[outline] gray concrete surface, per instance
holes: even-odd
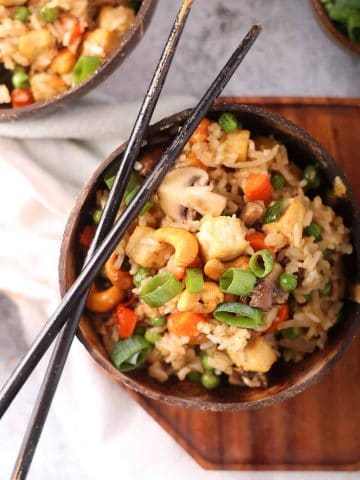
[[[198,0],[187,25],[164,92],[169,93],[200,95],[243,35],[253,22],[260,21],[264,26],[264,31],[252,51],[224,93],[239,95],[360,96],[360,59],[345,52],[332,43],[319,29],[306,0]],[[135,99],[143,94],[179,4],[179,0],[160,0],[155,16],[144,40],[116,73],[98,89],[125,100]],[[65,443],[58,420],[51,413],[29,476],[32,480],[54,479],[87,480]],[[0,480],[9,478],[12,465],[39,385],[36,379],[32,379],[23,390],[0,426]],[[17,327],[18,319],[16,307],[5,298],[0,297],[0,383],[4,381],[26,348],[26,343]],[[316,478],[328,478],[327,473]],[[341,479],[348,478],[344,472]]]

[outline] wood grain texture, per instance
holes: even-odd
[[[208,469],[255,470],[356,470],[360,468],[360,337],[358,336],[346,354],[324,379],[294,398],[265,409],[228,413],[192,410],[168,405],[131,393],[136,399],[162,426],[199,464]],[[324,99],[228,98],[229,103],[234,101],[260,106],[280,114],[300,125],[325,146],[344,168],[358,200],[360,196],[360,177],[358,171],[360,144],[360,103],[358,99]]]

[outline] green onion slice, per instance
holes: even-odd
[[[224,302],[218,305],[214,311],[214,315],[215,319],[226,324],[242,328],[255,328],[260,325],[263,317],[263,312],[257,309],[241,303]]]
[[[181,283],[175,277],[169,273],[160,273],[148,280],[141,290],[139,294],[143,301],[151,307],[158,307],[163,305],[181,292],[182,287]]]
[[[140,365],[144,363],[152,349],[151,345],[144,337],[137,335],[133,336],[133,337],[117,342],[113,348],[111,354],[111,358],[113,363],[118,370],[124,372],[132,370],[139,367]]]
[[[276,202],[267,209],[263,220],[263,224],[271,223],[276,221],[279,220],[282,211],[284,206],[284,202],[280,200]]]
[[[133,281],[136,287],[139,287],[144,279],[145,278],[150,275],[150,270],[147,268],[143,267],[139,267],[138,269],[133,276]]]
[[[270,251],[266,249],[263,249],[258,251],[252,255],[249,261],[249,266],[251,270],[257,277],[262,278],[269,274],[273,270],[274,261],[272,255]],[[261,260],[261,264],[260,261],[258,261]]]
[[[245,270],[238,268],[230,268],[221,276],[220,281],[220,288],[223,292],[238,295],[249,295],[252,291],[255,285],[257,279],[255,275],[251,271]]]
[[[186,289],[187,289],[189,293],[199,293],[203,290],[204,286],[204,281],[202,273],[200,268],[187,268],[186,271],[185,277],[185,281]]]

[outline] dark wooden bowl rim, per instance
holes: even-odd
[[[291,398],[318,381],[344,353],[350,344],[360,326],[360,308],[353,303],[349,302],[356,309],[351,317],[340,321],[341,327],[338,331],[340,340],[328,352],[324,350],[316,364],[307,370],[304,363],[300,362],[296,368],[300,370],[296,374],[299,378],[293,383],[281,384],[277,391],[276,385],[264,390],[267,397],[248,401],[228,401],[224,398],[214,400],[213,392],[199,393],[199,397],[191,398],[184,398],[173,393],[171,384],[166,392],[162,392],[159,385],[155,380],[150,387],[145,385],[133,376],[119,372],[106,357],[91,345],[83,328],[79,328],[77,336],[97,363],[114,379],[121,384],[150,398],[162,401],[177,406],[215,411],[234,411],[253,408],[260,408],[270,406],[277,402]],[[352,240],[357,252],[356,266],[357,274],[360,272],[359,251],[360,228],[359,213],[349,184],[341,169],[320,144],[302,129],[292,122],[277,114],[263,110],[257,107],[232,103],[225,103],[220,100],[210,112],[216,113],[223,111],[235,111],[242,115],[251,114],[259,121],[266,122],[291,139],[295,138],[311,149],[316,160],[324,168],[331,170],[331,177],[340,176],[347,187],[349,204],[353,214],[352,235]],[[69,286],[69,269],[71,261],[71,250],[77,229],[79,216],[86,201],[89,197],[99,177],[118,155],[123,152],[126,144],[122,144],[106,159],[102,162],[82,189],[71,213],[63,237],[59,265],[60,292],[63,296]],[[168,117],[149,128],[148,139],[152,135],[168,129],[184,119],[190,113],[189,109]]]
[[[128,56],[144,35],[145,31],[148,26],[157,4],[158,0],[142,0],[141,6],[136,15],[135,23],[127,32],[121,42],[105,60],[94,75],[90,76],[87,80],[71,88],[49,100],[37,102],[29,106],[15,109],[11,108],[0,108],[0,121],[4,121],[15,120],[33,115],[47,114],[59,108],[63,107],[68,103],[81,97],[90,91],[109,76],[124,60]]]

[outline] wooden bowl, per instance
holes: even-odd
[[[353,52],[354,53],[360,54],[360,45],[353,42],[337,28],[333,21],[329,18],[322,4],[321,0],[309,0],[312,6],[315,13],[316,18],[319,24],[328,36],[334,41],[344,48]]]
[[[330,330],[328,341],[324,350],[315,352],[297,364],[276,363],[270,372],[268,389],[257,388],[251,389],[227,385],[213,391],[207,391],[199,385],[186,381],[180,382],[173,378],[169,382],[161,384],[147,375],[146,370],[139,370],[127,373],[120,373],[111,363],[89,319],[83,316],[77,335],[97,363],[116,381],[148,397],[176,405],[215,411],[231,411],[268,406],[296,395],[315,382],[338,360],[350,343],[360,325],[360,306],[353,302],[346,300],[342,320]],[[237,104],[228,104],[221,102],[207,114],[214,119],[223,111],[234,111],[246,127],[258,134],[272,134],[288,148],[290,158],[301,166],[311,162],[317,164],[330,184],[336,176],[341,176],[347,188],[347,197],[335,207],[337,212],[344,216],[346,224],[352,228],[352,240],[356,250],[347,265],[347,278],[354,284],[360,271],[359,254],[360,223],[355,201],[349,186],[339,166],[321,146],[303,130],[291,122],[280,116],[255,107]],[[103,161],[80,192],[66,227],[63,239],[59,266],[60,284],[62,296],[72,283],[81,267],[77,247],[78,232],[84,225],[84,214],[91,209],[94,199],[94,193],[99,187],[104,170],[124,151],[124,143]],[[188,115],[189,109],[163,120],[149,128],[147,135],[149,143],[163,141],[167,142]]]
[[[137,13],[134,25],[128,31],[118,46],[105,60],[96,72],[85,81],[73,87],[61,94],[49,100],[37,102],[26,107],[12,109],[14,108],[0,107],[0,121],[4,121],[15,120],[36,114],[47,114],[55,110],[64,106],[70,102],[76,100],[94,88],[101,82],[105,80],[124,60],[128,56],[143,37],[150,21],[158,0],[142,0],[141,7]],[[4,70],[0,71],[0,78],[5,84],[9,79],[4,77]]]

